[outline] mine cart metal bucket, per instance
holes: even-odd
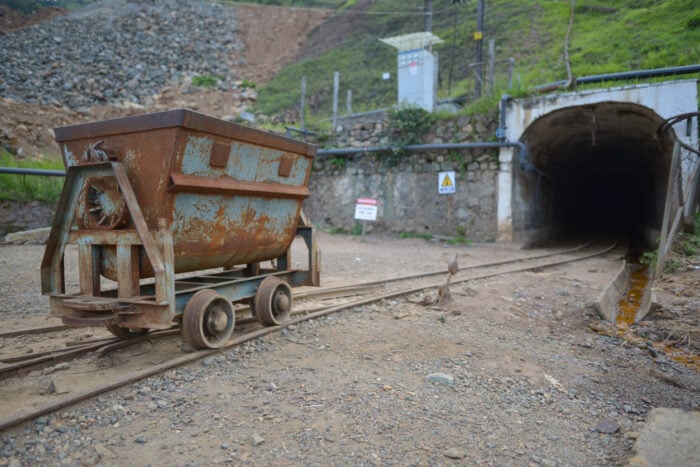
[[[55,132],[63,154],[67,175],[42,264],[42,292],[49,295],[52,314],[75,326],[103,325],[122,338],[149,329],[169,328],[182,317],[184,337],[197,348],[222,346],[233,327],[233,302],[253,301],[261,311],[257,316],[266,324],[278,324],[292,306],[289,285],[319,285],[318,257],[311,226],[300,225],[301,206],[308,193],[308,183],[315,147],[182,109],[107,121],[57,128]],[[80,294],[65,294],[63,261],[66,244],[78,244]],[[291,270],[290,247],[295,235],[302,235],[308,249],[308,269]],[[222,267],[222,271],[177,280],[174,274]],[[101,290],[100,276],[117,281],[117,290]],[[259,263],[275,259],[275,268],[262,270]],[[154,277],[152,283],[142,284],[141,278]]]

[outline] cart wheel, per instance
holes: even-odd
[[[265,326],[278,325],[286,321],[290,314],[292,307],[292,294],[289,285],[276,277],[272,276],[264,279],[261,283],[255,297],[255,306],[257,318],[261,324]]]
[[[123,340],[144,335],[148,333],[148,328],[129,328],[121,327],[114,323],[110,323],[105,325],[107,330],[115,336]]]
[[[194,349],[211,348],[219,348],[226,344],[233,332],[235,323],[235,312],[232,303],[225,297],[210,289],[205,289],[195,293],[186,305],[182,316],[182,333],[187,344]]]

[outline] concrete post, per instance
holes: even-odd
[[[338,106],[339,84],[339,72],[335,71],[334,74],[333,97],[333,132],[335,132],[337,128],[338,114]]]
[[[488,45],[488,55],[487,76],[487,80],[489,88],[489,92],[493,92],[495,81],[495,40],[490,38]]]
[[[513,148],[502,147],[499,151],[499,167],[498,180],[497,203],[497,217],[498,241],[505,242],[513,242],[512,212],[512,185],[513,181],[512,170],[512,164],[514,152]]]

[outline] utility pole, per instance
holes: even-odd
[[[481,97],[483,72],[482,74],[483,56],[483,37],[484,15],[484,0],[479,0],[477,8],[477,29],[474,35],[476,51],[476,71],[475,94],[477,99]]]
[[[432,0],[424,0],[425,23],[425,32],[432,32],[432,21],[433,13]]]

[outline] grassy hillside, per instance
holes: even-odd
[[[311,34],[309,43],[296,64],[285,69],[271,82],[261,87],[256,112],[271,115],[279,114],[298,106],[301,76],[307,78],[307,106],[309,117],[329,117],[332,106],[333,71],[341,73],[340,108],[344,110],[347,91],[353,90],[353,111],[369,110],[392,105],[396,99],[396,49],[379,42],[379,38],[420,31],[424,28],[423,0],[248,0],[248,3],[272,4],[294,7],[321,7],[335,10],[335,15]],[[573,75],[578,76],[628,70],[700,63],[700,11],[697,0],[577,0],[570,50]],[[536,85],[566,78],[563,47],[570,14],[570,0],[485,0],[484,56],[489,38],[495,40],[497,59],[515,58],[514,83],[520,92]],[[475,45],[472,36],[476,26],[476,0],[464,0],[462,5],[453,5],[451,0],[433,0],[433,32],[446,42],[433,48],[440,56],[439,97],[473,97],[474,77],[467,65],[475,61]],[[49,5],[71,8],[90,3],[94,0],[0,0],[0,4],[11,5],[25,12]],[[499,89],[503,89],[506,81],[506,64],[499,64],[496,70]],[[391,72],[391,79],[386,81],[381,78],[383,72]],[[211,0],[221,3],[240,3],[233,0]]]
[[[94,2],[96,0],[0,0],[0,5],[6,5],[18,11],[23,14],[30,14],[40,8],[47,7],[58,7],[68,9],[75,9]]]
[[[332,73],[339,70],[341,76],[341,109],[348,89],[352,90],[354,112],[392,105],[396,101],[395,50],[379,42],[379,38],[423,30],[423,0],[354,0],[343,3],[330,21],[312,33],[309,48],[302,61],[287,68],[262,89],[256,111],[270,115],[278,114],[298,104],[301,77],[306,75],[308,107],[311,116],[329,116],[332,105]],[[695,0],[577,0],[570,45],[571,64],[575,76],[700,63],[700,11]],[[566,79],[563,46],[570,15],[570,0],[486,0],[484,42],[495,39],[497,59],[515,58],[515,85],[522,89],[556,80]],[[476,27],[476,0],[466,0],[462,6],[446,0],[434,0],[433,32],[446,42],[435,47],[440,57],[440,97],[471,96],[474,78],[469,78],[467,64],[476,60],[472,35]],[[496,72],[502,86],[505,82],[505,65],[499,65]],[[381,79],[382,72],[391,72],[392,79],[386,82]],[[302,0],[294,5],[305,5]]]

